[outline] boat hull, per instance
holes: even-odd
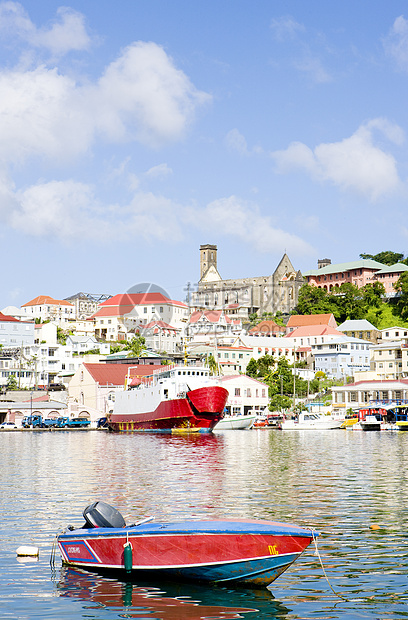
[[[313,431],[320,430],[333,430],[341,428],[342,421],[333,420],[333,421],[322,422],[314,424],[303,423],[298,423],[292,420],[287,420],[282,422],[280,426],[281,430],[309,430]]]
[[[97,528],[68,531],[57,538],[64,564],[95,571],[135,576],[146,576],[150,579],[168,579],[180,581],[195,581],[211,583],[226,583],[256,587],[266,587],[291,565],[309,544],[313,538],[312,530],[290,525],[265,521],[204,521],[175,524],[167,523],[121,528]],[[132,550],[131,567],[125,567],[124,549],[129,542]]]
[[[214,431],[227,430],[243,430],[252,428],[256,419],[256,415],[244,415],[240,416],[226,416],[218,422],[214,428]]]
[[[228,392],[225,388],[218,386],[207,386],[187,392],[186,397],[161,401],[155,410],[132,414],[112,413],[108,419],[109,429],[118,432],[135,432],[140,431],[177,433],[190,432],[211,432],[214,427],[223,416],[223,411],[228,398]]]

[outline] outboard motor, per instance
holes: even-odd
[[[82,529],[95,528],[122,528],[126,526],[125,520],[118,510],[102,501],[97,501],[85,508],[83,515],[85,519],[85,523]]]

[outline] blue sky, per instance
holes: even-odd
[[[374,254],[387,249],[408,254],[408,10],[406,2],[365,1],[167,0],[76,1],[61,5],[54,1],[0,2],[0,242],[2,261],[0,307],[23,304],[41,293],[61,299],[80,291],[117,294],[140,282],[152,282],[165,288],[173,299],[184,299],[186,282],[196,283],[199,277],[199,245],[218,244],[218,266],[222,278],[270,275],[286,250],[295,268],[305,271],[316,267],[318,258],[331,258],[333,263],[356,260],[362,252]]]

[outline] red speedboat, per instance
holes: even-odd
[[[124,391],[115,395],[114,411],[108,415],[108,424],[111,430],[122,432],[147,431],[154,432],[210,432],[222,417],[228,396],[228,391],[219,385],[217,380],[210,376],[209,369],[204,367],[174,366],[167,366],[160,370],[156,370],[150,377],[133,375],[130,367]]]
[[[282,523],[253,520],[234,520],[192,521],[151,524],[145,520],[128,527],[119,512],[103,502],[96,502],[84,510],[85,525],[78,529],[70,527],[66,532],[58,536],[58,545],[65,565],[122,575],[141,576],[149,579],[170,579],[180,581],[193,581],[261,587],[269,585],[296,560],[317,534],[310,529]]]

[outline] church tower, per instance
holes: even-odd
[[[209,268],[213,266],[217,272],[217,246],[215,245],[206,244],[200,246],[200,281],[203,277],[205,275]]]

